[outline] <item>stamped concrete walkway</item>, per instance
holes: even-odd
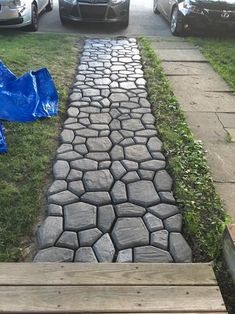
[[[176,262],[191,262],[192,258],[191,250],[181,233],[182,227],[182,217],[177,207],[172,192],[172,179],[165,170],[166,162],[162,150],[162,144],[157,136],[150,104],[147,99],[147,94],[138,47],[135,39],[120,40],[87,40],[85,44],[68,109],[68,117],[64,125],[54,167],[54,181],[48,191],[48,216],[38,231],[38,239],[39,251],[33,261],[40,262]]]

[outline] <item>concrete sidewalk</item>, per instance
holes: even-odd
[[[218,74],[213,69],[197,48],[183,39],[168,40],[152,39],[152,45],[158,55],[162,61],[163,67],[172,87],[174,93],[186,115],[190,127],[195,136],[195,138],[202,141],[207,153],[208,163],[210,167],[215,185],[217,190],[224,202],[226,210],[235,222],[235,141],[235,97],[230,88]]]
[[[152,40],[152,45],[162,62],[163,67],[172,87],[174,93],[187,117],[188,123],[196,139],[201,140],[206,151],[207,158],[217,192],[223,200],[225,209],[232,219],[232,224],[226,229],[223,249],[225,258],[235,283],[235,180],[235,97],[229,86],[225,82],[213,69],[205,58],[197,48],[183,39],[175,39],[169,40],[156,38]]]

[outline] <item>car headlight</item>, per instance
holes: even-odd
[[[124,3],[127,1],[125,0],[112,0],[109,2],[113,5],[120,4],[120,3]]]
[[[13,9],[20,8],[24,7],[25,5],[25,3],[21,0],[13,0],[8,3],[9,8]]]
[[[199,14],[204,14],[203,9],[199,8],[198,6],[194,5],[194,2],[189,0],[185,1],[184,0],[183,7],[185,9],[187,9],[194,13]]]

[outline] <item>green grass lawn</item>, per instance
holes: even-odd
[[[20,258],[23,253],[24,246],[22,243],[26,236],[31,234],[35,223],[40,211],[43,206],[46,184],[50,175],[53,156],[57,145],[61,122],[65,111],[68,92],[72,84],[77,57],[78,53],[75,47],[76,39],[74,36],[66,35],[26,34],[18,32],[17,33],[0,35],[0,58],[15,74],[20,75],[27,71],[37,69],[43,67],[47,67],[51,73],[55,81],[59,95],[60,100],[59,107],[60,116],[33,123],[24,124],[16,123],[5,123],[7,141],[9,152],[5,155],[0,155],[0,262],[7,261],[14,261]]]
[[[231,39],[225,38],[226,39],[219,38],[221,39],[205,38],[193,38],[192,41],[197,45],[213,67],[224,79],[232,88],[235,92],[235,39]]]

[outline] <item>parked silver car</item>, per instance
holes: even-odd
[[[38,27],[38,15],[45,9],[47,11],[51,11],[53,7],[53,3],[52,0],[0,0],[0,28],[18,28],[27,26],[28,30],[33,31],[37,31]]]
[[[64,24],[70,21],[100,22],[119,22],[122,26],[127,27],[129,23],[129,14],[130,0],[59,0],[59,10],[61,22]]]

